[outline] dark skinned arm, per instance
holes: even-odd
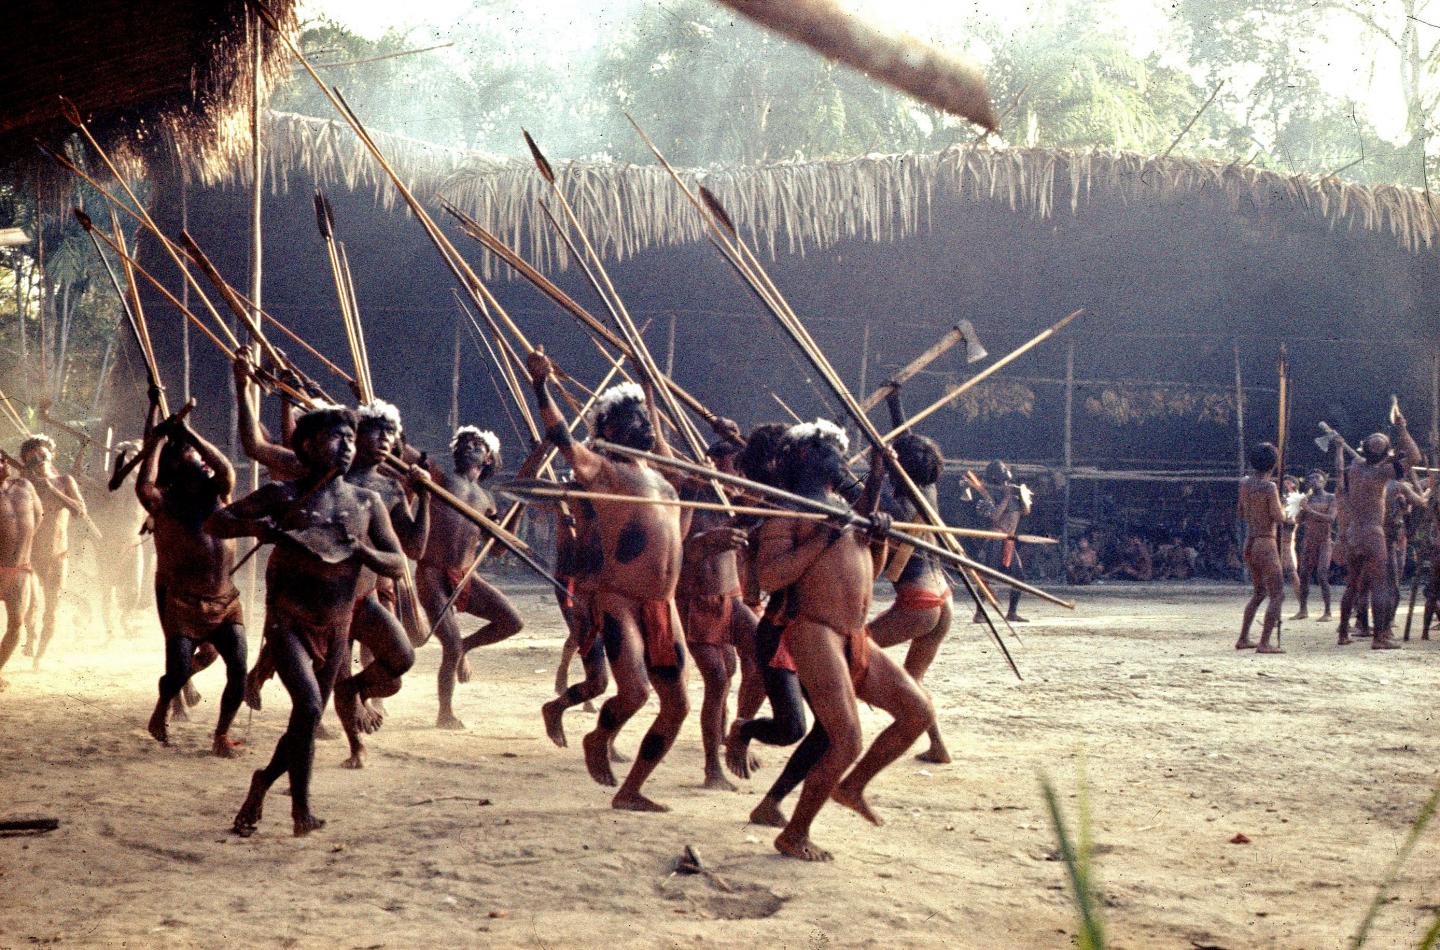
[[[150,514],[158,510],[162,497],[156,485],[159,451],[151,450],[147,458],[142,462],[136,477],[135,490],[142,507]],[[160,389],[152,386],[149,391],[150,401],[143,432],[142,451],[160,437],[156,430],[162,420],[159,403]]]
[[[558,449],[582,484],[589,485],[601,477],[607,464],[605,459],[572,439],[564,419],[549,390],[548,382],[554,371],[554,365],[538,347],[527,356],[527,365],[546,437]]]
[[[399,578],[404,572],[405,556],[387,511],[381,498],[371,492],[370,516],[366,540],[356,542],[355,555],[358,560],[377,574],[392,578]]]
[[[217,497],[227,500],[232,494],[236,484],[236,477],[234,469],[227,457],[212,443],[207,440],[182,420],[179,426],[179,436],[195,448],[202,460],[212,471]]]
[[[803,544],[795,543],[796,522],[781,518],[770,518],[760,527],[758,551],[755,560],[756,575],[762,589],[768,591],[781,590],[797,582],[832,543],[835,533],[833,528],[822,526]]]
[[[305,475],[305,469],[293,451],[284,445],[272,442],[263,430],[255,411],[255,405],[258,400],[258,389],[253,376],[257,364],[254,352],[245,346],[239,352],[234,362],[238,412],[238,435],[245,455],[282,478],[297,478]],[[285,406],[286,401],[282,396],[282,421],[286,415]]]
[[[211,535],[218,538],[254,537],[267,542],[274,540],[274,517],[289,504],[284,491],[279,484],[271,483],[227,506],[220,508],[207,518],[203,528]]]
[[[390,517],[393,530],[405,555],[418,561],[423,554],[428,541],[431,509],[431,492],[423,489],[430,481],[427,469],[416,466],[410,471],[409,488],[417,493],[417,513],[412,516],[409,502],[402,498],[391,510]]]

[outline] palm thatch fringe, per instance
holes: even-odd
[[[936,202],[949,198],[990,203],[1042,219],[1093,202],[1148,203],[1201,198],[1231,213],[1248,216],[1288,214],[1323,220],[1332,228],[1387,233],[1411,253],[1431,248],[1440,232],[1440,218],[1420,190],[1391,186],[1362,186],[1323,176],[1286,176],[1242,164],[1106,150],[1086,151],[966,146],[927,154],[913,153],[680,172],[690,184],[703,183],[721,198],[735,222],[772,256],[782,252],[802,255],[853,238],[888,243],[929,229]],[[536,206],[548,197],[548,187],[528,161],[500,159],[372,132],[398,172],[423,201],[443,194],[544,268],[567,266],[566,255]],[[602,252],[621,260],[647,248],[704,240],[702,219],[659,167],[577,161],[556,169],[583,226]],[[380,206],[393,209],[398,197],[347,127],[341,123],[271,112],[266,153],[272,187],[288,190],[297,169],[322,187],[372,192]],[[204,182],[217,185],[242,181],[243,165],[217,173],[209,166],[195,170]],[[1068,208],[1057,207],[1057,183]]]

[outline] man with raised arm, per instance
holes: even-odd
[[[1272,477],[1279,458],[1277,448],[1269,443],[1259,443],[1248,454],[1252,472],[1239,481],[1238,511],[1247,528],[1244,556],[1252,584],[1252,594],[1243,611],[1240,635],[1235,644],[1236,650],[1255,649],[1261,654],[1277,654],[1285,652],[1278,643],[1272,644],[1271,637],[1280,618],[1284,594],[1284,575],[1279,546],[1279,530],[1284,518],[1278,489]],[[1250,629],[1259,605],[1268,599],[1259,645],[1250,639]]]
[[[265,795],[281,774],[289,774],[294,835],[302,836],[325,825],[310,809],[309,790],[316,727],[345,656],[356,595],[365,568],[393,579],[402,573],[404,556],[381,497],[342,478],[355,456],[355,415],[342,407],[325,407],[308,412],[297,421],[291,444],[306,474],[292,481],[271,483],[209,517],[205,528],[220,537],[253,537],[276,544],[266,568],[266,636],[277,672],[293,701],[289,722],[268,765],[254,773],[248,794],[234,820],[233,831],[242,836],[252,835],[260,822]]]
[[[668,807],[643,795],[643,784],[670,748],[688,712],[685,654],[675,597],[688,518],[675,506],[594,500],[595,522],[601,543],[591,604],[618,693],[602,705],[596,728],[582,741],[587,769],[598,784],[616,785],[608,756],[614,737],[646,702],[652,686],[660,698],[659,714],[640,744],[636,760],[611,802],[613,808],[641,811],[669,811]],[[547,438],[560,450],[581,486],[593,492],[671,501],[678,496],[669,481],[642,462],[606,456],[574,441],[548,389],[554,365],[538,350],[526,359]],[[594,403],[592,431],[598,438],[635,449],[666,451],[642,389],[627,382],[607,389]]]
[[[1337,510],[1336,496],[1326,491],[1326,472],[1314,469],[1308,476],[1307,483],[1309,490],[1300,508],[1299,521],[1301,535],[1298,591],[1299,607],[1293,619],[1304,619],[1308,617],[1308,600],[1312,574],[1319,584],[1324,610],[1318,621],[1325,622],[1331,620],[1331,599],[1329,577],[1332,558],[1333,533]]]
[[[756,567],[761,586],[767,590],[790,589],[791,611],[780,647],[791,659],[829,743],[809,772],[792,816],[774,843],[783,854],[811,861],[827,861],[833,857],[810,840],[810,827],[821,808],[831,797],[877,825],[881,823],[864,796],[871,779],[902,755],[935,720],[928,696],[902,668],[881,651],[872,649],[864,625],[882,559],[871,548],[883,538],[891,518],[875,511],[885,468],[884,457],[871,457],[871,475],[855,510],[870,519],[870,531],[778,517],[767,519],[760,530]],[[848,445],[843,430],[819,419],[791,427],[782,444],[781,476],[786,490],[836,506],[845,504],[836,491],[846,481],[844,460]],[[857,698],[889,712],[895,719],[879,734],[863,757]]]
[[[168,744],[167,711],[195,671],[195,652],[207,644],[224,662],[226,675],[212,747],[215,756],[238,757],[241,744],[229,738],[229,730],[243,697],[246,672],[246,643],[239,592],[230,578],[235,559],[235,541],[213,536],[204,530],[205,521],[219,508],[230,502],[235,481],[234,470],[221,451],[192,430],[183,420],[162,424],[159,413],[159,389],[152,389],[147,439],[164,439],[164,444],[141,464],[135,487],[136,496],[152,520],[157,559],[155,590],[161,628],[165,638],[165,672],[159,681],[159,696],[148,725],[149,734],[162,744]]]

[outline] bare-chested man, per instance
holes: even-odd
[[[1408,497],[1412,503],[1423,504],[1426,500],[1400,479],[1403,464],[1392,453],[1390,439],[1382,433],[1374,433],[1361,442],[1360,457],[1345,470],[1346,496],[1346,517],[1344,541],[1347,567],[1347,584],[1342,599],[1337,643],[1350,644],[1349,621],[1353,613],[1369,603],[1373,649],[1400,649],[1400,643],[1393,638],[1392,623],[1398,600],[1385,534],[1385,522],[1387,491],[1396,491]],[[1397,436],[1413,447],[1401,418],[1396,424]]]
[[[910,643],[903,668],[917,683],[921,683],[951,626],[953,606],[950,588],[942,570],[932,557],[913,554],[901,548],[893,552],[886,574],[893,580],[896,598],[892,606],[869,623],[870,637],[878,647],[886,648],[906,642]],[[926,493],[932,507],[938,510],[937,483],[943,469],[943,458],[934,440],[907,432],[894,441],[893,447],[900,465],[916,486]],[[916,521],[916,506],[908,499],[892,493],[882,500],[882,508],[897,521]],[[951,759],[936,722],[928,728],[930,747],[918,757],[923,761],[939,764],[949,763]]]
[[[676,604],[683,621],[685,640],[704,685],[700,722],[704,762],[703,788],[735,791],[735,786],[724,777],[720,752],[726,735],[729,688],[739,660],[746,667],[741,689],[763,690],[754,664],[756,617],[744,600],[736,554],[749,543],[747,533],[723,512],[698,510],[693,513],[685,541]],[[735,474],[735,458],[740,448],[734,441],[721,440],[712,445],[706,452],[719,471]],[[694,500],[715,501],[716,497],[711,487],[686,483],[681,495]],[[753,701],[742,702],[742,719],[752,715],[759,704],[759,696],[752,696]]]
[[[1332,558],[1333,530],[1337,512],[1336,497],[1325,490],[1327,478],[1325,471],[1315,470],[1307,478],[1308,493],[1299,513],[1300,542],[1298,610],[1292,619],[1304,619],[1308,617],[1307,605],[1312,575],[1319,585],[1325,612],[1316,620],[1323,622],[1331,620],[1331,601],[1329,577]]]
[[[32,590],[32,551],[37,529],[44,515],[43,505],[33,485],[12,466],[10,456],[0,451],[0,601],[5,605],[6,627],[4,637],[0,642],[0,674],[18,644],[21,624],[27,614]],[[6,681],[0,676],[0,691],[6,687]]]
[[[345,657],[356,596],[365,569],[393,579],[402,573],[404,556],[389,519],[384,501],[375,493],[336,476],[348,470],[355,454],[355,416],[350,410],[332,406],[307,412],[296,423],[292,445],[307,474],[293,481],[271,483],[209,517],[205,527],[219,537],[252,537],[276,544],[266,569],[266,637],[279,677],[293,700],[289,722],[269,764],[253,774],[248,794],[232,825],[241,837],[255,833],[266,794],[280,775],[289,773],[294,835],[302,836],[325,825],[310,811],[309,790],[316,727]]]
[[[155,589],[159,618],[166,645],[166,669],[159,682],[159,696],[147,729],[157,741],[168,745],[167,711],[195,671],[195,653],[206,644],[224,661],[226,676],[211,752],[220,757],[238,757],[241,744],[229,738],[229,728],[242,701],[246,671],[246,644],[239,591],[230,578],[235,558],[235,541],[215,537],[203,529],[208,517],[229,501],[235,482],[234,470],[222,453],[182,421],[166,424],[159,422],[158,390],[152,390],[148,438],[166,441],[141,464],[134,492],[152,520],[157,556]]]
[[[829,860],[832,855],[810,842],[810,826],[821,808],[832,797],[875,824],[881,823],[865,799],[865,789],[877,773],[900,757],[935,720],[926,692],[883,652],[872,649],[864,626],[878,563],[871,546],[890,524],[889,515],[874,512],[885,467],[883,457],[872,458],[871,476],[856,510],[870,517],[874,530],[869,534],[821,523],[780,518],[768,519],[760,530],[757,569],[761,585],[768,590],[790,589],[794,609],[782,639],[782,647],[791,657],[817,717],[828,734],[828,748],[809,771],[792,817],[774,843],[786,855],[814,861]],[[834,491],[846,480],[843,463],[847,445],[842,430],[821,420],[791,427],[783,444],[781,470],[787,490],[835,505],[844,503]],[[857,698],[888,711],[895,719],[877,737],[863,757]]]
[[[473,572],[465,576],[485,535],[472,521],[446,505],[432,512],[429,536],[415,573],[419,596],[442,648],[437,684],[439,707],[436,726],[443,729],[465,729],[465,725],[453,713],[453,696],[457,677],[463,682],[469,679],[466,655],[472,649],[500,642],[521,631],[524,621],[503,593]],[[494,433],[463,425],[455,433],[451,441],[453,473],[432,469],[432,475],[440,485],[489,518],[498,515],[493,498],[481,485],[500,467],[500,442]],[[462,638],[454,615],[458,612],[481,618],[485,623],[471,635]],[[463,582],[464,587],[456,597],[454,592]],[[444,609],[454,596],[453,607]]]
[[[616,735],[646,702],[652,686],[659,697],[659,714],[640,744],[636,760],[611,802],[613,808],[641,811],[669,811],[642,793],[643,784],[670,748],[689,710],[682,629],[674,599],[681,568],[683,540],[689,522],[685,512],[670,506],[596,501],[594,505],[601,557],[591,601],[596,623],[618,692],[602,705],[596,728],[582,741],[587,769],[598,784],[616,785],[608,756]],[[527,363],[547,438],[561,451],[579,483],[590,491],[652,499],[675,499],[677,495],[669,481],[643,463],[604,456],[574,441],[548,389],[554,366],[538,351],[528,356]],[[643,450],[667,451],[643,394],[634,384],[622,384],[606,390],[594,403],[592,433],[605,440]]]
[[[335,707],[351,751],[343,766],[356,769],[364,767],[364,746],[361,735],[376,732],[383,720],[382,700],[399,692],[403,675],[413,666],[415,656],[412,641],[420,635],[405,630],[395,581],[365,570],[358,590],[350,632],[352,641],[361,644],[364,668],[352,677],[349,659],[342,663],[334,693]],[[381,467],[389,455],[399,449],[403,428],[398,408],[378,398],[357,409],[356,448],[354,459],[343,477],[351,484],[376,492],[384,502],[393,528],[407,557],[420,557],[429,531],[430,493],[418,491],[418,514],[412,513],[405,482]],[[302,477],[305,469],[292,448],[269,442],[252,413],[245,411],[254,384],[255,352],[245,349],[236,360],[242,431],[250,432],[244,443],[248,454],[274,473],[290,479]],[[252,675],[251,690],[255,693],[272,668],[267,652]],[[409,485],[417,489],[429,476],[417,466],[411,470]]]
[[[1299,482],[1295,477],[1286,475],[1280,481],[1280,494],[1283,518],[1281,524],[1279,545],[1284,579],[1299,600],[1300,583],[1296,545],[1296,537],[1299,523],[1300,507],[1303,503],[1303,496],[1299,491]]]
[[[71,513],[84,520],[89,516],[76,479],[72,476],[58,473],[54,465],[55,442],[43,434],[29,437],[21,444],[20,457],[25,476],[35,488],[44,506],[44,513],[36,531],[32,562],[43,600],[38,637],[36,633],[36,608],[33,600],[28,610],[26,654],[33,654],[36,670],[53,635],[60,597],[68,577],[69,553],[69,526]]]
[[[1277,654],[1285,652],[1278,643],[1270,642],[1280,618],[1284,595],[1284,575],[1278,546],[1279,529],[1284,517],[1278,490],[1272,478],[1278,459],[1278,450],[1271,443],[1260,443],[1252,448],[1248,458],[1253,472],[1240,480],[1238,504],[1239,517],[1246,523],[1247,533],[1244,555],[1254,591],[1243,612],[1240,635],[1235,645],[1236,650],[1255,649],[1262,654]],[[1269,602],[1264,616],[1262,634],[1258,645],[1249,638],[1250,629],[1259,605],[1268,598]]]
[[[1003,540],[992,540],[987,543],[987,563],[995,569],[1004,571],[1018,579],[1025,579],[1024,563],[1014,538],[1022,517],[1029,513],[1028,489],[1014,483],[1012,471],[1006,463],[997,459],[986,465],[983,488],[977,501],[977,513],[988,522],[988,529],[1005,533],[1008,537]],[[1006,619],[1012,623],[1029,622],[1017,612],[1021,594],[1019,588],[1011,588]],[[978,603],[972,622],[983,623],[982,609]]]

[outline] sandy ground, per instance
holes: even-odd
[[[1108,930],[1113,947],[1337,947],[1351,934],[1437,776],[1433,699],[1440,642],[1389,653],[1335,646],[1332,626],[1308,621],[1286,625],[1286,657],[1239,656],[1231,648],[1242,593],[1236,588],[1153,586],[1085,589],[1074,614],[1034,605],[1015,655],[1027,679],[1016,683],[978,629],[966,624],[945,647],[929,681],[957,762],[941,768],[903,759],[872,786],[888,824],[880,830],[835,807],[820,816],[815,838],[839,853],[834,865],[810,866],[777,857],[770,830],[747,825],[744,818],[774,774],[782,753],[769,749],[760,778],[736,793],[703,792],[695,715],[649,788],[675,811],[659,816],[615,812],[585,773],[577,748],[558,750],[545,739],[536,710],[549,693],[560,634],[559,615],[540,589],[516,589],[530,627],[513,641],[471,655],[477,677],[456,696],[466,733],[434,730],[436,645],[426,646],[360,774],[340,769],[344,742],[321,743],[315,778],[315,807],[331,824],[307,840],[290,837],[287,799],[275,795],[259,835],[243,841],[226,832],[252,770],[272,748],[288,709],[283,690],[272,683],[264,712],[237,722],[253,751],[238,763],[206,755],[222,674],[217,666],[197,680],[207,699],[164,749],[142,731],[162,660],[158,630],[104,647],[94,633],[62,630],[42,672],[16,653],[0,703],[0,818],[43,813],[61,818],[58,832],[0,839],[0,946],[191,946],[219,944],[376,948],[424,945],[568,946],[1070,946],[1076,923],[1036,779],[1050,774],[1072,814],[1082,759]],[[1414,946],[1436,912],[1437,849],[1428,835],[1400,875],[1371,946]],[[697,848],[712,875],[671,874],[686,844]],[[620,741],[631,752],[651,712],[643,712]],[[587,729],[591,717],[577,709],[566,720],[572,737]],[[868,735],[882,718],[864,710]]]

